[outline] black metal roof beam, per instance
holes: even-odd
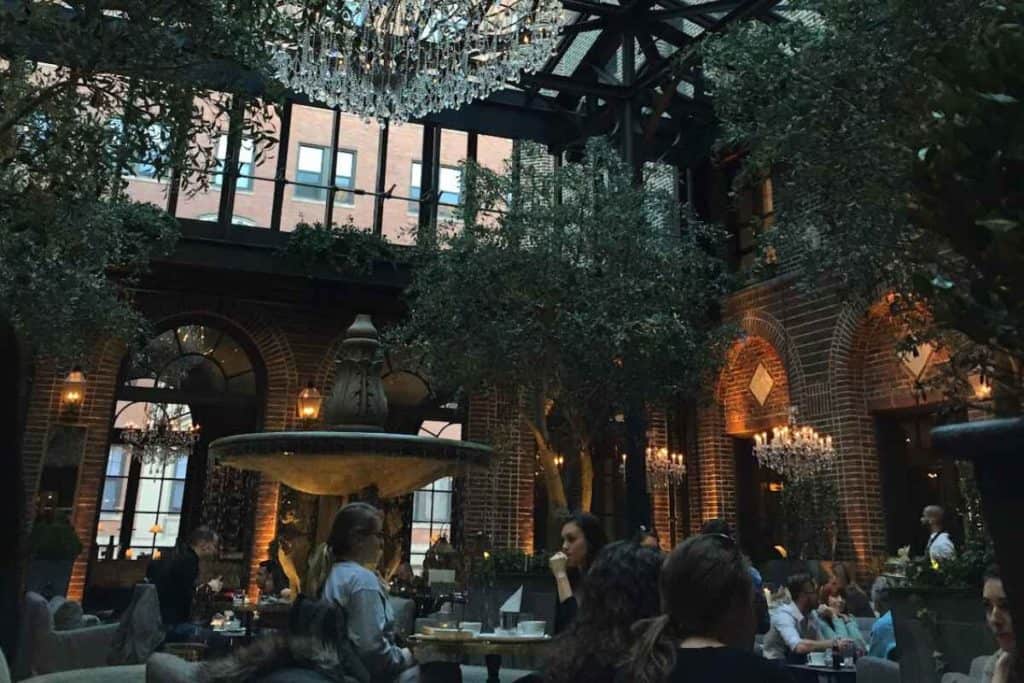
[[[615,5],[597,2],[592,2],[588,0],[562,0],[563,8],[583,14],[598,16],[608,16],[612,17],[625,15],[629,8],[619,5]]]
[[[603,16],[567,25],[562,28],[561,34],[565,36],[573,36],[583,32],[607,29],[615,18],[608,16]]]
[[[687,5],[670,9],[652,10],[648,15],[653,19],[662,20],[676,18],[705,17],[709,14],[726,11],[731,12],[748,4],[750,0],[715,0],[711,2],[695,5]]]
[[[594,81],[590,82],[582,81],[569,77],[552,74],[544,74],[539,73],[524,76],[524,82],[543,89],[557,90],[562,93],[580,96],[590,95],[606,99],[626,99],[632,97],[633,93],[631,88],[621,85],[602,83]]]
[[[651,21],[645,27],[648,32],[677,47],[684,47],[692,42],[693,38],[684,32],[666,23],[658,21]]]

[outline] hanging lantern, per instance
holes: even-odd
[[[318,419],[320,412],[322,401],[322,397],[319,391],[315,387],[311,381],[300,393],[297,402],[298,415],[300,419],[312,421]]]
[[[78,407],[82,405],[84,401],[85,393],[86,377],[80,366],[75,366],[68,374],[64,380],[61,397],[63,404],[72,407]]]

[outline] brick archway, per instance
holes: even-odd
[[[99,495],[102,486],[119,381],[126,348],[122,341],[110,339],[99,344],[89,361],[89,385],[86,402],[78,416],[78,423],[87,428],[76,490],[73,524],[85,548],[73,567],[69,597],[80,600],[84,591],[88,559],[92,556]],[[258,311],[245,307],[233,307],[228,310],[211,311],[207,309],[148,311],[156,329],[192,322],[202,322],[223,329],[248,347],[255,363],[262,367],[265,383],[262,427],[267,430],[288,429],[294,422],[294,411],[289,410],[298,385],[295,360],[285,334]],[[276,516],[279,484],[261,478],[258,490],[258,503],[255,511],[251,576],[255,576],[255,568],[263,558],[267,544],[276,533]],[[45,385],[36,388],[59,402],[59,373],[49,372],[44,379]],[[35,455],[41,463],[46,441],[42,439],[38,444],[26,444],[26,456]],[[43,414],[59,416],[59,405]],[[39,485],[37,472],[34,487]]]
[[[698,485],[691,488],[690,509],[700,514],[691,513],[692,531],[696,532],[705,520],[716,517],[724,517],[733,525],[737,524],[736,481],[733,436],[745,436],[785,422],[790,405],[800,405],[804,392],[804,375],[801,361],[792,342],[779,321],[763,311],[747,313],[738,323],[743,334],[727,352],[725,362],[713,389],[698,408]],[[770,378],[770,388],[758,399],[749,386],[760,365]]]
[[[862,299],[851,302],[842,309],[835,326],[828,358],[829,382],[833,397],[832,435],[839,455],[840,499],[843,520],[848,532],[840,539],[839,554],[846,557],[855,557],[862,566],[873,558],[884,555],[886,548],[884,508],[881,492],[881,475],[873,411],[917,407],[924,404],[915,394],[913,375],[901,365],[895,346],[902,330],[889,316],[885,296],[881,294],[873,303]],[[942,359],[937,353],[932,363]]]

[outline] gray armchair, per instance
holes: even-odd
[[[28,592],[25,596],[21,636],[22,654],[17,663],[16,679],[31,676],[75,669],[83,669],[105,666],[114,636],[118,628],[117,624],[103,625],[60,631],[55,629],[53,618],[47,600],[35,592]]]
[[[859,658],[856,665],[856,680],[860,683],[900,683],[901,679],[899,664],[888,660],[869,656]]]

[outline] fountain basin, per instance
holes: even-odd
[[[462,473],[471,468],[486,468],[494,454],[490,447],[470,442],[415,435],[378,432],[340,431],[291,431],[244,434],[220,438],[210,443],[209,452],[218,464],[261,473],[299,491],[317,495],[347,496],[358,492],[371,485],[376,486],[382,499],[406,494],[443,477]]]

